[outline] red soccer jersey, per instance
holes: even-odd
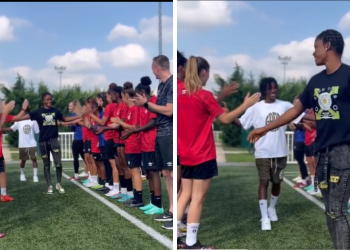
[[[181,164],[185,166],[194,166],[212,160],[216,159],[216,150],[212,126],[213,124],[214,118],[224,113],[224,111],[217,102],[214,97],[213,93],[206,90],[202,89],[190,95],[188,94],[186,89],[182,88],[178,88],[177,118],[178,120],[177,132],[178,136],[178,144],[180,144],[180,150],[179,155]]]
[[[0,134],[0,157],[3,157],[2,144],[2,139],[3,135],[1,131]],[[7,115],[6,119],[6,123],[12,122],[12,121],[14,117],[15,116],[9,115]],[[2,116],[0,113],[0,118],[1,120],[1,116]]]
[[[125,153],[132,154],[142,153],[141,152],[141,133],[131,134],[130,137],[126,140],[125,141]],[[135,106],[130,107],[126,118],[125,123],[129,125],[139,125],[140,123],[140,109],[138,106],[134,105]]]
[[[125,103],[121,102],[118,106],[117,104],[117,107],[113,113],[113,117],[120,117],[121,110],[123,107],[123,105],[121,105]],[[119,143],[120,139],[120,134],[119,130],[115,130],[114,138],[113,139],[115,143]]]
[[[117,107],[117,104],[115,103],[111,103],[107,105],[104,113],[104,117],[108,117],[106,125],[107,126],[113,123],[110,120],[112,116],[113,118],[113,113]],[[104,134],[104,138],[106,141],[110,140],[114,138],[115,131],[113,130],[106,130]]]
[[[100,153],[100,150],[98,146],[99,142],[99,136],[94,133],[91,131],[90,130],[91,134],[90,132],[91,142],[91,152],[94,153]],[[97,122],[93,120],[92,119],[91,125],[97,125]]]
[[[314,141],[316,137],[316,129],[312,129],[311,131],[307,130],[305,130],[305,144],[306,146],[310,146]],[[314,112],[311,108],[309,111],[309,114],[314,115]]]
[[[186,90],[184,83],[178,79],[177,80],[177,89],[179,94],[179,90],[183,91]],[[179,154],[181,147],[179,140],[177,142],[177,155],[179,155]]]
[[[124,119],[126,120],[128,113],[129,108],[128,105],[127,105],[123,102],[120,104],[121,108],[120,106],[120,111],[118,115],[116,116],[119,117],[120,119]],[[119,138],[119,143],[123,143],[124,144],[125,142],[126,141]],[[119,134],[119,136],[121,132],[120,130]]]
[[[155,127],[149,130],[141,132],[141,148],[142,152],[154,152],[155,150],[155,145],[156,133],[157,128]],[[151,119],[155,119],[158,118],[156,114],[149,111],[143,107],[141,108],[140,109],[140,127],[142,127],[149,123]],[[155,104],[156,102],[156,96],[152,96],[149,102]]]

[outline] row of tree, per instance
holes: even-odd
[[[92,96],[96,96],[97,93],[100,92],[98,89],[86,91],[83,91],[79,85],[69,86],[64,87],[60,90],[53,90],[51,93],[48,86],[43,82],[36,84],[32,83],[26,84],[25,80],[19,75],[18,75],[15,83],[9,88],[1,86],[0,90],[3,95],[3,97],[7,102],[13,100],[17,103],[12,113],[14,115],[20,112],[22,108],[22,104],[25,99],[28,99],[29,103],[29,107],[32,112],[42,106],[42,94],[49,91],[52,95],[52,106],[56,108],[61,111],[65,115],[69,116],[68,106],[71,101],[77,99],[83,104],[88,97]],[[18,146],[18,133],[11,133],[6,137],[9,144],[16,147]],[[60,127],[60,131],[63,132],[69,131],[68,127]],[[6,125],[11,126],[12,124]]]
[[[224,79],[218,75],[215,75],[215,81],[218,86],[218,91],[215,90],[215,94],[218,94],[226,83],[236,82],[240,84],[239,92],[229,97],[225,100],[229,109],[232,110],[240,105],[244,100],[244,98],[248,92],[255,93],[259,91],[259,87],[258,85],[261,78],[265,77],[267,76],[261,73],[260,78],[257,82],[251,73],[246,75],[243,69],[237,64],[236,64],[233,72],[228,79]],[[223,131],[222,136],[223,143],[229,146],[236,147],[248,147],[249,145],[245,139],[247,132],[242,130],[234,125],[226,125],[224,126],[216,122],[215,121],[214,126],[215,130],[219,131]],[[301,94],[305,87],[307,83],[306,79],[291,79],[283,84],[279,84],[278,98],[286,101],[293,102],[296,95]]]

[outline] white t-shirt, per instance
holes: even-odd
[[[280,116],[288,110],[293,107],[292,103],[285,101],[277,100],[273,103],[266,103],[264,99],[248,109],[243,116],[239,119],[242,126],[246,131],[252,127],[257,128],[261,128],[274,121]],[[286,157],[288,154],[288,150],[286,141],[286,137],[285,133],[288,125],[286,125],[279,128],[269,132],[264,136],[259,139],[255,144],[255,158],[273,158]],[[298,123],[302,118],[305,114],[301,114],[297,119],[295,119],[294,123]]]
[[[26,148],[37,147],[37,143],[35,139],[35,134],[39,134],[39,127],[36,121],[28,120],[23,120],[25,121],[15,122],[11,128],[14,131],[19,131],[19,148]]]

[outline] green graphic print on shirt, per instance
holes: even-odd
[[[52,113],[42,113],[43,121],[43,126],[55,126],[56,124],[55,114],[54,112]]]
[[[321,88],[323,89],[317,88],[314,89],[314,99],[319,101],[318,102],[318,106],[315,107],[315,112],[316,120],[328,119],[339,120],[340,118],[340,114],[338,110],[337,100],[337,96],[339,91],[339,86],[333,86],[335,87]]]

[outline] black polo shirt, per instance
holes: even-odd
[[[172,76],[168,78],[165,82],[161,82],[158,87],[157,99],[156,104],[160,106],[166,106],[167,102],[173,104],[173,74]],[[172,136],[173,134],[173,116],[169,117],[161,114],[157,114],[157,137]]]

